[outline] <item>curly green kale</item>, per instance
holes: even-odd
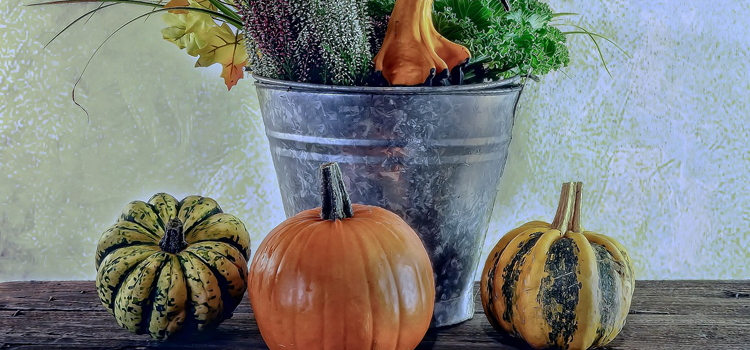
[[[549,5],[537,0],[518,0],[510,2],[511,11],[507,12],[498,0],[435,0],[434,19],[436,27],[441,34],[452,40],[469,48],[473,58],[467,69],[466,82],[478,82],[529,74],[542,75],[566,66],[569,62],[569,55],[564,34],[550,23],[554,14]]]

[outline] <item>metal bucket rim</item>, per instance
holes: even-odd
[[[498,81],[485,83],[461,85],[431,87],[425,86],[413,86],[383,87],[326,85],[274,79],[260,76],[254,74],[252,76],[257,87],[276,89],[281,89],[289,91],[295,90],[300,91],[326,93],[371,94],[421,95],[428,94],[434,94],[445,95],[456,94],[477,93],[484,94],[502,92],[509,92],[519,90],[524,87],[523,79],[527,77],[516,76]]]

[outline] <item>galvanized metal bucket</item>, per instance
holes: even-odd
[[[515,110],[523,87],[519,78],[484,84],[441,87],[346,87],[298,83],[255,77],[257,93],[286,214],[290,216],[320,205],[318,170],[321,163],[339,162],[353,202],[383,207],[401,216],[421,237],[433,264],[436,283],[436,301],[433,320],[433,327],[452,325],[472,318],[474,313],[473,285],[476,270],[510,143]]]

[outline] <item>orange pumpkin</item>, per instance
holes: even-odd
[[[322,207],[304,211],[288,219],[273,229],[260,245],[250,267],[249,296],[262,337],[271,349],[349,349],[356,350],[379,349],[413,349],[418,345],[429,327],[432,315],[435,295],[433,272],[426,250],[416,233],[397,215],[379,207],[351,204],[342,179],[341,171],[335,162],[321,166],[322,188]]]

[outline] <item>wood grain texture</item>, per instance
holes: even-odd
[[[151,347],[165,348],[236,349],[266,349],[260,334],[247,299],[238,307],[232,319],[225,321],[218,329],[193,336],[179,341],[157,342],[144,335],[134,335],[120,328],[98,300],[93,281],[0,282],[0,348],[27,349],[131,349]],[[750,281],[637,281],[634,299],[626,325],[621,334],[606,349],[618,350],[701,349],[750,350]],[[522,342],[494,330],[485,319],[477,295],[476,317],[462,324],[428,332],[418,349],[528,349]]]

